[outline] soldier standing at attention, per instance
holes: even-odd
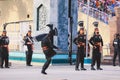
[[[104,70],[100,67],[101,61],[101,53],[103,44],[103,40],[100,34],[99,35],[98,22],[95,22],[93,23],[96,28],[95,29],[94,34],[90,39],[89,41],[92,46],[93,46],[92,59],[91,70],[95,70],[94,66],[96,61],[97,63],[97,70]]]
[[[0,65],[1,65],[1,56],[2,50],[1,39],[2,37],[0,35]],[[0,67],[1,67],[1,66],[0,66]]]
[[[120,40],[119,36],[120,36],[119,34],[116,34],[114,39],[113,42],[114,51],[113,62],[113,66],[116,66],[115,62],[116,60],[117,55],[118,55],[119,61],[119,67],[120,65]]]
[[[9,39],[7,35],[7,31],[4,29],[6,28],[4,28],[1,38],[0,42],[1,41],[0,43],[2,44],[0,45],[2,50],[1,55],[1,68],[4,68],[4,65],[3,67],[5,61],[5,68],[9,68],[9,48],[8,47],[9,43]]]
[[[27,47],[28,51],[26,51],[26,65],[29,66],[33,66],[31,64],[33,52],[33,37],[31,35],[31,27],[30,25],[30,29],[26,35],[24,39],[25,40],[25,44]]]
[[[78,71],[79,71],[79,65],[81,62],[81,70],[86,70],[84,67],[84,61],[85,53],[85,49],[86,45],[85,47],[86,41],[86,35],[84,33],[83,21],[80,21],[79,24],[80,28],[81,27],[78,33],[78,36],[74,39],[74,43],[78,46],[78,48],[76,56],[76,63],[75,70]]]

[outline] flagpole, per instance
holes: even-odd
[[[87,20],[86,33],[86,58],[88,58],[88,37],[89,25],[89,13],[90,5],[89,7],[90,1],[91,0],[87,0]]]

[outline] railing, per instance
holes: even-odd
[[[23,46],[22,42],[23,38],[26,34],[29,28],[29,25],[33,25],[33,21],[31,20],[27,20],[29,21],[20,21],[12,22],[4,23],[8,25],[6,27],[8,38],[9,36],[10,42],[9,47],[10,51],[23,51]],[[2,30],[0,30],[0,36],[2,34]]]
[[[99,10],[97,8],[89,7],[89,16],[90,16],[105,23],[108,24],[108,20],[112,17],[106,13]],[[89,6],[80,2],[79,3],[79,9],[78,7],[79,11],[80,11],[86,14],[87,14],[88,7]]]

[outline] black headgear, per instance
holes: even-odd
[[[53,30],[53,24],[48,24],[45,26],[48,26],[50,28],[49,35],[55,36],[59,35],[58,34],[57,28],[54,28]]]
[[[7,24],[3,24],[3,32],[6,32],[6,28]]]
[[[47,25],[50,29],[51,31],[53,27],[53,24],[47,24],[46,27]]]
[[[96,27],[98,27],[98,22],[96,20],[94,23],[93,21],[93,25]]]
[[[80,21],[79,20],[78,25],[83,28],[84,24],[84,22],[82,21]]]
[[[120,36],[118,32],[115,36],[118,37]]]
[[[31,32],[31,25],[29,25],[29,29],[28,32]]]

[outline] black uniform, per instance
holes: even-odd
[[[29,66],[33,66],[31,64],[33,52],[33,37],[26,36],[25,39],[25,44],[27,47],[28,51],[26,51],[26,65]],[[28,44],[29,43],[31,44]]]
[[[0,66],[1,64],[1,55],[2,51],[1,42],[1,35],[0,38]]]
[[[8,48],[9,42],[9,38],[6,36],[1,36],[1,38],[0,42],[2,51],[1,54],[1,66],[3,69],[4,60],[5,62],[5,67],[8,68],[9,68],[9,52]]]
[[[96,60],[97,62],[97,68],[98,70],[102,70],[102,68],[100,68],[101,60],[101,48],[103,45],[103,41],[101,35],[97,34],[99,35],[95,35],[94,33],[93,37],[91,37],[89,41],[91,44],[92,45],[93,45],[92,59],[91,70],[95,70],[94,67]]]
[[[80,47],[78,47],[76,59],[76,65],[75,69],[78,70],[79,70],[79,65],[81,62],[81,70],[87,70],[85,69],[84,68],[84,64],[85,50],[85,45],[81,45],[86,43],[86,35],[82,34],[84,35],[79,34],[78,37],[77,36],[74,40],[74,42],[76,45],[80,45]]]
[[[54,48],[59,49],[57,47],[53,45],[49,36],[47,36],[41,41],[41,45],[44,53],[47,60],[43,66],[42,69],[41,73],[46,74],[48,74],[44,71],[49,67],[49,65],[51,61],[51,58],[57,53],[52,49]]]
[[[115,63],[117,55],[118,55],[119,59],[119,67],[120,65],[120,39],[119,38],[115,38],[113,41],[114,52],[113,61],[113,66],[116,66]]]

